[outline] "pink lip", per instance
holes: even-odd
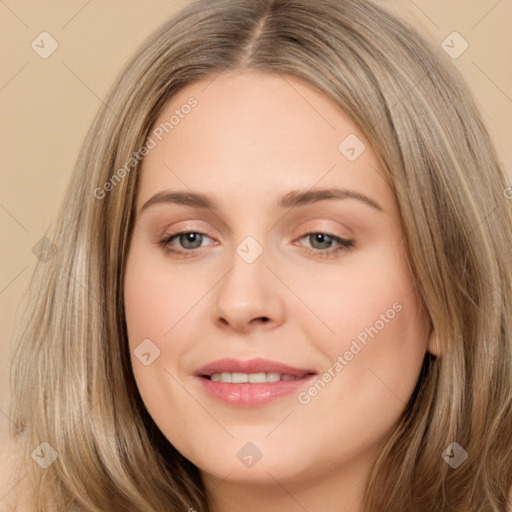
[[[215,361],[197,370],[195,374],[206,392],[212,397],[226,404],[237,407],[246,408],[258,407],[269,403],[279,398],[296,392],[313,378],[316,374],[315,370],[297,368],[278,362],[266,359],[255,359],[244,361],[229,358]],[[273,372],[301,377],[295,380],[264,383],[231,383],[215,382],[205,377],[214,374],[223,372],[236,373],[269,373]]]
[[[217,373],[227,372],[232,373],[236,372],[243,373],[269,373],[274,372],[282,374],[287,374],[295,376],[301,376],[310,373],[316,373],[314,370],[297,368],[279,362],[266,359],[258,358],[245,361],[239,360],[232,358],[225,358],[208,364],[200,368],[196,371],[195,375],[200,376],[211,375]]]

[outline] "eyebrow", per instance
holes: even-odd
[[[292,191],[283,196],[277,203],[277,207],[282,209],[303,206],[326,200],[333,200],[354,199],[382,213],[383,208],[374,200],[364,194],[346,189],[330,189],[315,189],[303,191]],[[152,206],[160,204],[175,204],[216,211],[218,209],[214,201],[204,194],[192,192],[168,191],[163,191],[154,195],[144,203],[140,211],[142,213]]]

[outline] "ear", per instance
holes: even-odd
[[[429,352],[436,357],[440,357],[441,353],[440,345],[439,340],[435,332],[436,331],[432,331],[427,346],[428,353]]]

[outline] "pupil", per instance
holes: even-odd
[[[319,248],[328,248],[330,245],[331,241],[329,235],[318,233],[313,235],[313,239],[315,243],[319,243],[321,247],[316,247]]]
[[[200,245],[200,235],[197,233],[188,233],[184,235],[181,235],[185,238],[182,238],[183,246],[187,248],[194,248],[198,247],[197,242],[198,239],[199,241],[199,247]],[[193,244],[196,243],[195,245]]]

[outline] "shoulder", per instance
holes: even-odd
[[[23,439],[17,440],[3,433],[0,437],[0,510],[8,512],[32,512],[35,508],[28,503],[28,497],[31,496],[30,489],[30,479],[27,466],[25,462],[25,455]]]

